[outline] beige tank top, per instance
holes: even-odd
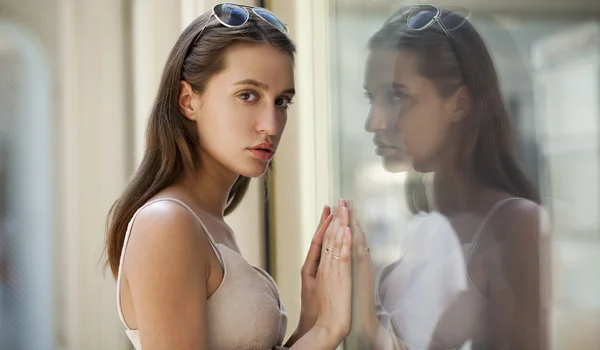
[[[207,300],[207,319],[208,349],[244,349],[251,350],[280,349],[285,335],[287,324],[287,314],[281,302],[278,289],[273,279],[263,270],[250,264],[237,252],[220,243],[216,243],[204,224],[195,212],[188,206],[180,200],[172,198],[164,198],[149,202],[136,211],[128,225],[121,256],[117,280],[117,307],[119,316],[126,329],[126,333],[136,350],[142,349],[138,330],[128,328],[122,313],[120,301],[120,279],[124,259],[133,223],[139,212],[144,208],[159,201],[170,201],[178,203],[192,213],[206,233],[209,241],[224,271],[222,282],[217,289]]]

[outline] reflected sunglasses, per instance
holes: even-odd
[[[471,12],[468,8],[463,6],[451,7],[448,8],[449,12],[444,13],[440,7],[433,5],[414,5],[410,7],[407,23],[408,28],[415,31],[422,31],[437,23],[449,38],[450,36],[450,32],[462,26],[467,20],[471,14]],[[401,14],[389,21],[392,22],[404,14]]]
[[[231,28],[240,27],[247,23],[250,17],[250,13],[247,9],[251,9],[252,13],[271,25],[282,33],[287,35],[289,32],[287,24],[277,17],[276,15],[264,8],[254,6],[229,3],[221,3],[216,5],[212,8],[212,12],[207,21],[192,43],[191,48],[195,45],[201,36],[201,35],[213,16],[224,26]]]

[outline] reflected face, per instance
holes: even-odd
[[[294,79],[292,58],[285,52],[268,44],[260,45],[240,45],[229,48],[226,57],[226,67],[223,71],[211,78],[202,96],[195,96],[193,102],[195,106],[193,118],[195,118],[200,142],[201,153],[206,159],[202,159],[203,163],[215,161],[234,174],[250,177],[261,176],[266,170],[278,146],[287,121],[287,109],[294,95]]]
[[[376,49],[371,52],[366,64],[364,85],[366,95],[371,105],[370,111],[365,126],[366,131],[374,134],[374,142],[376,146],[376,154],[382,157],[384,167],[391,172],[399,171],[406,162],[411,162],[416,171],[427,172],[434,170],[442,152],[446,146],[451,120],[451,102],[439,94],[433,81],[420,75],[418,68],[418,56],[411,51],[388,49]]]

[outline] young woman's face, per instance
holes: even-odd
[[[237,44],[228,49],[225,58],[225,69],[210,79],[202,96],[194,95],[189,99],[194,111],[183,111],[187,117],[196,121],[201,153],[205,159],[201,163],[212,167],[214,162],[237,175],[252,177],[261,176],[266,170],[278,146],[287,121],[287,110],[295,92],[294,87],[293,63],[289,54],[268,44],[259,45]],[[186,104],[183,92],[180,97],[180,104]]]
[[[371,108],[365,126],[366,130],[374,134],[374,140],[377,155],[382,156],[384,167],[389,171],[398,171],[410,161],[415,170],[422,172],[434,171],[442,155],[449,145],[450,126],[459,119],[456,106],[457,99],[454,94],[445,98],[440,95],[433,81],[422,76],[418,70],[418,56],[410,51],[387,49],[372,50],[367,61],[365,73],[365,90],[371,104]]]

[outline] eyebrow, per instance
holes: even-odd
[[[247,79],[236,82],[235,85],[252,85],[257,87],[265,91],[269,91],[269,89],[270,89],[268,85],[256,80],[252,79]],[[296,91],[295,90],[294,88],[288,88],[281,93],[284,94],[289,94],[294,95]]]
[[[405,84],[394,82],[391,85],[393,89],[398,90],[404,89],[408,89],[408,88]]]
[[[408,89],[408,87],[404,84],[396,82],[392,82],[388,83],[384,83],[377,86],[378,88],[382,88],[386,89],[391,87],[392,88],[396,90],[403,89]],[[363,84],[363,89],[368,90],[369,90],[369,87],[365,84]]]

